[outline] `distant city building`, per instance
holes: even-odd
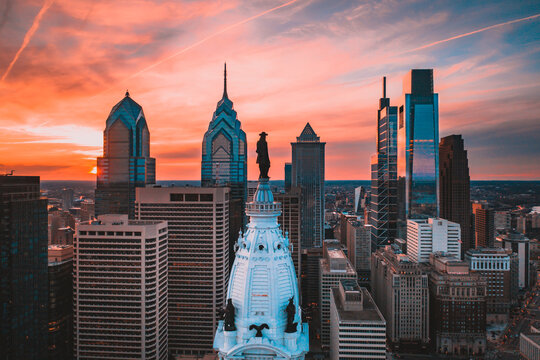
[[[530,240],[522,234],[513,232],[508,234],[504,234],[499,237],[498,241],[501,241],[503,249],[509,249],[518,256],[518,284],[520,289],[527,289],[531,286],[530,279]]]
[[[397,235],[397,214],[398,209],[397,198],[397,106],[390,106],[390,99],[386,97],[386,77],[383,77],[383,96],[379,101],[379,107],[377,115],[377,153],[371,157],[371,202],[369,208],[370,211],[368,221],[372,226],[372,250],[388,245]]]
[[[423,220],[407,220],[407,255],[413,260],[419,262],[430,262],[430,254],[436,252],[444,252],[461,260],[461,233],[459,224],[444,219],[436,218],[431,218]]]
[[[372,244],[371,240],[372,230],[372,225],[366,225],[363,221],[359,221],[355,219],[348,219],[347,224],[348,229],[347,232],[347,256],[358,275],[358,282],[363,286],[370,286],[369,282],[371,267],[371,248]]]
[[[365,209],[367,204],[366,203],[366,192],[364,187],[363,186],[355,187],[354,213],[363,215]]]
[[[261,179],[253,201],[247,204],[246,212],[250,219],[245,233],[239,237],[236,245],[237,251],[226,295],[227,303],[223,320],[219,321],[215,335],[214,346],[220,360],[253,360],[258,359],[303,360],[309,349],[308,326],[303,322],[296,276],[288,241],[279,228],[277,218],[280,212],[280,206],[274,199],[267,179]]]
[[[331,341],[330,350],[330,359],[334,360],[351,359],[386,359],[386,322],[366,288],[360,288],[354,280],[341,280],[338,287],[331,288],[330,303],[330,337]]]
[[[348,237],[348,231],[349,227],[348,224],[349,220],[358,220],[358,215],[351,213],[346,212],[342,212],[341,214],[340,212],[339,229],[339,239],[344,246],[347,247]]]
[[[73,207],[74,193],[73,189],[64,188],[62,191],[62,207],[64,211],[69,211],[69,209]]]
[[[47,200],[40,197],[40,178],[36,176],[18,176],[0,175],[0,310],[0,348],[5,359],[41,359],[47,351],[48,268],[47,270]]]
[[[288,192],[290,189],[292,185],[292,163],[286,162],[284,166],[284,186],[285,192]]]
[[[131,98],[128,91],[126,96],[113,107],[106,121],[106,126],[104,133],[103,157],[97,157],[97,187],[95,191],[95,215],[112,214],[128,214],[131,219],[134,215],[135,188],[155,183],[155,159],[150,157],[150,134],[142,107]]]
[[[475,222],[475,240],[476,248],[485,247],[493,247],[495,238],[494,211],[483,204],[477,203],[472,203]]]
[[[58,360],[73,360],[73,245],[49,245],[48,250],[49,305],[48,306],[48,358]]]
[[[284,234],[288,235],[289,242],[292,248],[291,256],[295,267],[297,279],[299,280],[299,288],[301,288],[301,251],[300,230],[301,210],[300,206],[301,202],[301,190],[297,187],[290,187],[288,192],[284,193],[278,193],[274,194],[275,201],[281,203],[281,213],[278,217],[278,222]]]
[[[338,249],[338,246],[331,245],[327,246],[328,242],[332,242],[332,240],[325,240],[325,247],[323,250],[323,258],[320,259],[320,302],[319,300],[320,308],[321,330],[320,338],[322,347],[330,347],[330,304],[331,288],[339,286],[340,280],[345,279],[350,279],[356,282],[357,278],[356,272],[350,263],[343,251]],[[340,244],[336,240],[335,245]]]
[[[417,262],[413,261],[394,246],[383,247],[372,254],[371,267],[371,291],[377,305],[387,322],[387,339],[392,348],[397,349],[414,344],[416,350],[426,349],[430,340],[429,319],[429,311],[430,307],[428,289],[428,275]]]
[[[475,247],[472,231],[472,217],[470,197],[470,180],[467,153],[464,147],[464,142],[461,135],[451,135],[441,139],[439,146],[440,172],[440,217],[459,224],[461,229],[461,259],[467,250]]]
[[[168,332],[169,350],[172,354],[199,355],[212,351],[214,332],[219,319],[219,313],[225,305],[226,286],[229,279],[229,211],[230,191],[227,187],[211,188],[187,187],[149,187],[137,189],[136,212],[137,220],[167,221],[169,237],[168,246],[168,269],[169,286],[168,295],[169,317]]]
[[[105,359],[134,358],[164,360],[168,358],[167,339],[167,223],[163,221],[148,221],[128,220],[128,215],[100,215],[97,221],[80,224],[77,230],[74,257],[74,357],[78,359],[98,358]]]
[[[299,137],[297,137],[297,142],[291,143],[292,149],[292,186],[296,186],[300,188],[302,192],[301,206],[302,210],[301,233],[302,248],[322,247],[324,225],[325,201],[325,142],[320,142],[320,138],[314,131],[308,122]]]
[[[94,201],[90,200],[84,200],[80,205],[81,210],[80,214],[80,218],[81,222],[89,221],[93,219],[95,215],[95,205]]]
[[[439,217],[439,120],[438,95],[433,91],[433,69],[412,69],[404,80],[404,93],[398,113],[398,158],[397,162],[398,182],[398,203],[400,207],[398,213],[398,218],[401,222],[400,226],[404,226],[407,219],[431,218]]]
[[[504,231],[511,230],[511,213],[508,211],[495,211],[494,216],[494,222],[495,230],[498,231]]]
[[[480,248],[478,249],[469,249],[465,255],[465,259],[469,264],[471,273],[477,273],[485,277],[487,284],[486,300],[487,304],[487,316],[486,320],[488,324],[493,323],[503,323],[507,321],[510,308],[517,301],[518,285],[518,270],[517,255],[512,253],[511,249],[491,248]]]
[[[229,234],[231,239],[235,240],[245,224],[245,204],[248,196],[247,179],[247,144],[246,135],[241,127],[241,123],[238,119],[237,113],[234,109],[233,102],[229,99],[227,91],[227,72],[225,63],[224,70],[224,85],[223,94],[217,105],[202,142],[201,185],[205,187],[230,187],[229,216]],[[232,264],[235,252],[233,248],[235,241],[230,241],[228,256]]]
[[[57,210],[53,210],[48,213],[48,243],[55,245],[73,245],[73,237],[76,221],[72,214],[68,211]]]
[[[430,300],[430,316],[431,340],[435,346],[436,352],[442,354],[476,356],[483,355],[486,351],[486,279],[480,274],[471,273],[467,262],[459,260],[455,257],[442,253],[430,254],[430,262],[432,269],[429,274]]]

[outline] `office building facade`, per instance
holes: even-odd
[[[301,210],[300,206],[301,202],[301,190],[297,187],[291,187],[287,193],[278,193],[274,194],[275,201],[281,203],[281,213],[278,217],[278,222],[285,236],[288,237],[292,250],[291,254],[299,283],[299,288],[301,288],[301,234],[300,230]]]
[[[421,265],[411,259],[400,251],[395,244],[379,249],[372,254],[371,265],[371,292],[378,307],[386,320],[388,344],[394,349],[407,348],[412,351],[426,349],[430,341],[429,318],[429,310],[428,275]]]
[[[352,280],[341,280],[338,287],[331,288],[330,321],[330,337],[331,341],[330,352],[330,360],[354,359],[386,359],[386,322],[366,288],[361,288]]]
[[[498,239],[503,248],[511,250],[513,253],[517,254],[518,262],[518,285],[520,289],[527,289],[531,286],[530,265],[530,240],[521,233],[511,232],[512,233],[502,234]],[[533,285],[537,279],[532,279]]]
[[[47,262],[47,200],[40,197],[40,178],[36,176],[18,176],[0,175],[0,268],[1,272],[0,283],[0,321],[0,345],[4,358],[8,360],[23,359],[41,359],[47,352],[48,269]]]
[[[404,93],[401,105],[398,110],[398,156],[397,161],[398,183],[398,202],[400,206],[398,210],[398,217],[402,226],[406,226],[405,221],[409,219],[423,219],[431,217],[439,217],[439,123],[438,94],[434,93],[433,86],[433,69],[412,69],[404,80]]]
[[[302,214],[301,227],[301,234],[302,248],[321,247],[324,236],[325,190],[325,142],[321,142],[319,137],[314,131],[310,124],[307,123],[301,134],[297,138],[297,142],[291,143],[292,149],[292,185],[300,188],[302,192],[301,203]]]
[[[463,257],[466,251],[476,247],[472,235],[472,215],[470,197],[470,179],[467,152],[464,147],[464,142],[461,135],[451,135],[441,139],[439,146],[440,176],[440,217],[459,224],[461,229],[461,257]]]
[[[169,240],[168,247],[168,265],[169,287],[168,293],[169,319],[169,351],[175,355],[200,355],[212,351],[214,332],[218,322],[219,313],[225,306],[226,285],[229,279],[229,209],[230,193],[229,188],[168,187],[170,188],[149,187],[137,189],[136,216],[140,220],[166,221],[168,225]]]
[[[475,238],[475,242],[476,248],[482,248],[486,247],[489,248],[494,247],[495,233],[494,215],[494,211],[486,206],[488,205],[477,203],[473,203],[472,206],[474,217]]]
[[[165,360],[168,356],[167,339],[168,316],[167,311],[167,223],[163,221],[150,221],[128,220],[128,215],[99,215],[98,220],[79,224],[74,249],[74,357],[78,359],[107,359],[130,358]]]
[[[358,275],[358,281],[361,286],[369,286],[369,276],[371,268],[371,254],[372,250],[371,248],[372,244],[371,240],[372,232],[372,225],[367,225],[362,221],[355,219],[348,219],[347,224],[348,229],[347,234],[347,256]]]
[[[461,260],[461,234],[460,225],[444,219],[434,218],[430,218],[425,220],[407,220],[407,254],[412,260],[419,262],[428,263],[430,258],[430,254],[437,252],[444,252]]]
[[[397,213],[398,209],[397,198],[397,106],[390,106],[390,99],[386,97],[386,76],[383,79],[383,96],[379,101],[379,107],[377,115],[377,153],[372,156],[371,161],[371,197],[369,217],[368,221],[372,226],[372,247],[373,251],[380,247],[388,245],[397,235]]]
[[[127,91],[125,97],[113,107],[106,121],[106,127],[104,131],[103,157],[97,157],[97,186],[95,192],[95,216],[106,214],[128,214],[131,219],[134,215],[135,188],[155,183],[155,159],[150,156],[150,133],[142,107],[131,98]]]

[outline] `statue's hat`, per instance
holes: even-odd
[[[267,133],[263,131],[263,132],[258,135],[262,136],[267,136],[268,134]]]

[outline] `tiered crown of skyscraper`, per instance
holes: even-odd
[[[215,338],[214,347],[218,352],[220,359],[269,359],[273,358],[286,359],[303,359],[309,349],[308,328],[307,324],[302,324],[299,303],[299,295],[295,270],[292,260],[289,239],[284,237],[277,220],[280,213],[280,203],[275,202],[267,178],[261,178],[252,202],[247,204],[246,212],[250,219],[246,232],[238,237],[236,257],[231,273],[227,295],[228,303],[225,313],[225,320],[219,323]]]

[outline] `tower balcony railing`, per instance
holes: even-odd
[[[281,203],[277,202],[269,203],[252,202],[246,204],[246,215],[279,215],[281,212]]]

